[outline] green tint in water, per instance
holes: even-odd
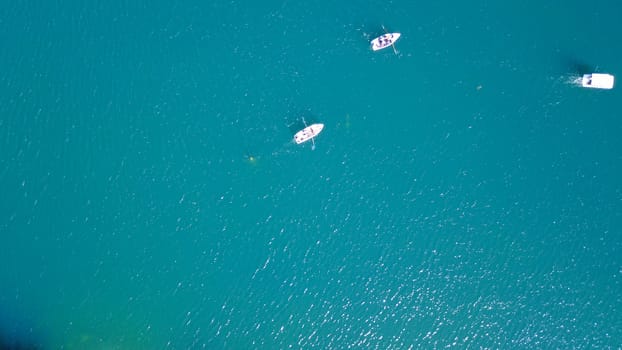
[[[603,1],[590,5],[589,15],[579,2],[555,6],[530,1],[519,6],[497,3],[369,3],[347,9],[340,3],[303,4],[284,1],[245,5],[229,2],[171,4],[165,3],[41,6],[7,5],[0,32],[5,41],[0,78],[0,187],[1,193],[0,245],[5,262],[0,268],[0,311],[17,325],[4,333],[29,329],[42,348],[202,348],[371,347],[390,348],[463,346],[478,347],[619,347],[621,274],[620,105],[620,91],[587,91],[567,84],[579,61],[617,75],[621,51],[609,42],[616,36],[619,3]],[[295,146],[288,125],[303,118],[326,124],[314,152],[309,145]],[[382,25],[401,34],[398,53],[370,51],[368,38],[382,32]]]

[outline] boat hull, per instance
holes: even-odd
[[[391,46],[400,38],[401,34],[399,33],[387,33],[376,38],[371,41],[371,46],[373,51],[377,51],[388,47]]]
[[[582,77],[581,82],[582,87],[590,88],[607,89],[612,89],[614,85],[614,76],[609,74],[595,73],[590,74],[586,74]]]
[[[294,136],[294,140],[296,144],[300,144],[308,141],[312,139],[318,135],[324,128],[324,124],[318,123],[307,126],[301,130],[297,132]]]

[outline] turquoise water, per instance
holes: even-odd
[[[494,1],[413,3],[372,1],[351,6],[334,2],[269,1],[250,5],[238,2],[111,2],[103,4],[63,3],[6,3],[1,8],[0,137],[0,345],[33,345],[42,349],[102,349],[461,348],[615,348],[622,347],[622,168],[621,88],[605,91],[585,90],[568,83],[586,69],[621,76],[620,3],[615,1],[502,4]],[[303,118],[326,124],[313,152],[309,145],[294,146],[291,131]],[[400,53],[370,51],[368,37],[382,34],[382,25],[403,35],[396,46]]]

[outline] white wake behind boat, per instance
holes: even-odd
[[[394,45],[395,42],[400,38],[401,34],[402,33],[387,33],[385,34],[380,36],[376,38],[371,41],[371,46],[373,51],[377,51],[388,47]]]
[[[312,140],[323,130],[325,124],[318,123],[310,125],[299,131],[294,135],[294,141],[299,144]]]
[[[582,75],[581,84],[583,87],[590,88],[608,89],[612,89],[614,85],[614,76],[609,74],[595,73]]]

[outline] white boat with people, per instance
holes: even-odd
[[[402,33],[387,33],[371,40],[371,46],[373,51],[376,51],[381,50],[394,45],[395,42],[400,38],[401,34]]]
[[[589,74],[585,74],[581,79],[581,83],[582,87],[590,88],[607,89],[612,89],[614,85],[614,76],[609,74],[597,73],[593,73]]]
[[[394,45],[397,40],[401,37],[401,33],[396,32],[392,33],[387,30],[383,25],[382,27],[385,32],[386,33],[371,40],[371,47],[373,51],[376,51],[384,49],[390,46],[393,47],[394,53],[398,55],[398,52]]]
[[[315,145],[314,138],[320,134],[324,128],[324,124],[320,123],[316,123],[309,125],[307,125],[303,117],[303,123],[305,124],[305,128],[295,133],[294,140],[296,144],[301,144],[308,141],[312,141],[313,144],[312,149],[315,149]]]

